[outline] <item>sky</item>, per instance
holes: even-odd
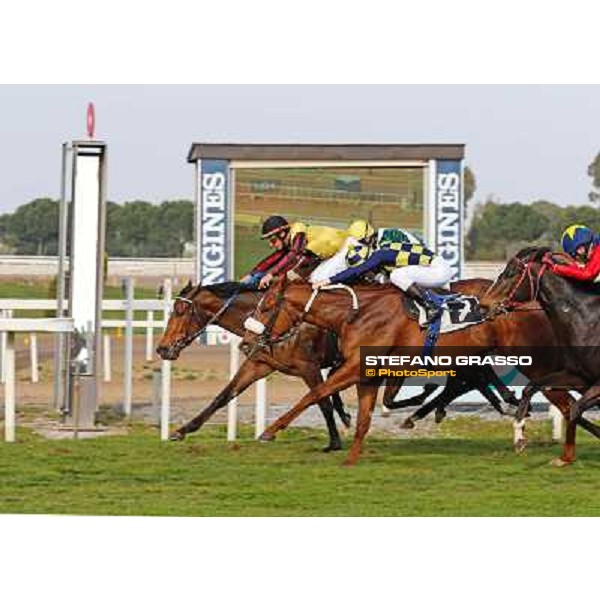
[[[591,181],[586,173],[587,166],[600,150],[600,86],[554,85],[304,85],[144,85],[68,85],[1,85],[0,90],[0,213],[11,212],[19,205],[41,196],[58,197],[60,180],[60,149],[62,142],[85,138],[85,116],[88,101],[96,103],[96,138],[109,144],[108,198],[118,202],[139,199],[153,202],[174,198],[193,198],[193,167],[185,161],[192,142],[293,143],[466,143],[466,163],[474,170],[477,180],[476,201],[482,201],[491,195],[502,200],[528,202],[543,198],[562,205],[586,203]]]

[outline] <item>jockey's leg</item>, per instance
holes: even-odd
[[[345,270],[347,268],[346,261],[346,257],[350,241],[348,238],[342,247],[335,255],[319,264],[310,274],[309,281],[312,283],[329,279]]]
[[[411,265],[395,269],[390,275],[390,279],[392,283],[404,291],[407,295],[421,304],[426,309],[426,326],[438,318],[441,313],[441,307],[437,305],[423,288],[440,287],[446,284],[450,279],[452,275],[451,269],[444,259],[440,257],[435,257],[429,266],[417,265]]]

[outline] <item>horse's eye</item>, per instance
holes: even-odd
[[[174,313],[178,316],[182,316],[186,311],[188,307],[188,304],[182,301],[176,301],[174,304]]]

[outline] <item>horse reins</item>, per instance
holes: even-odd
[[[542,263],[536,277],[532,272],[532,267],[534,263],[524,261],[514,256],[513,260],[515,260],[521,268],[521,273],[518,279],[502,302],[495,306],[487,315],[493,318],[496,314],[505,313],[519,308],[519,306],[531,301],[535,301],[540,291],[541,279],[547,268],[547,263]],[[529,285],[530,297],[527,301],[518,301],[513,298],[522,284],[527,276]],[[547,252],[543,258],[547,256]]]

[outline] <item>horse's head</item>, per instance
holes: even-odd
[[[507,310],[517,304],[536,300],[539,292],[541,278],[546,270],[547,266],[546,262],[553,257],[551,250],[545,247],[529,247],[520,251],[509,260],[505,268],[481,298],[480,303],[482,307],[489,310],[490,314]]]
[[[194,286],[189,282],[179,293],[174,300],[172,311],[165,329],[156,349],[160,357],[165,360],[176,360],[179,356],[180,352],[192,342],[204,328],[211,317],[197,305],[196,299],[202,287]]]

